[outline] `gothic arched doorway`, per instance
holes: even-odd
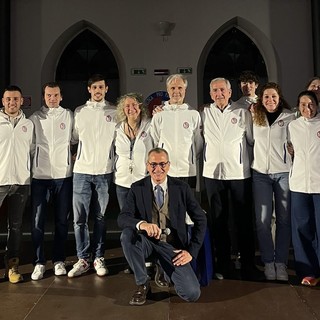
[[[267,82],[268,76],[265,62],[258,48],[252,40],[236,27],[233,27],[225,32],[213,45],[210,50],[205,63],[203,77],[203,102],[206,103],[212,102],[209,93],[209,84],[212,79],[218,77],[223,77],[228,79],[231,83],[233,91],[232,100],[235,101],[240,97],[241,93],[237,83],[238,78],[240,73],[245,70],[250,70],[256,73],[260,80],[260,84]]]
[[[93,74],[98,73],[106,76],[109,88],[106,99],[114,103],[119,95],[119,73],[117,64],[114,56],[112,52],[103,40],[90,30],[86,29],[75,37],[64,50],[59,60],[56,71],[56,80],[62,85],[63,91],[63,105],[73,110],[79,105],[83,104],[88,99],[87,82],[88,78]]]

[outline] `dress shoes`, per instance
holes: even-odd
[[[148,293],[151,292],[150,282],[146,282],[145,284],[141,285],[138,286],[136,290],[132,296],[131,300],[129,302],[130,305],[135,305],[139,306],[145,304],[147,297]]]
[[[250,265],[252,264],[248,265],[242,265],[241,270],[241,279],[247,281],[253,281],[258,282],[265,281],[266,279],[263,271],[260,271],[254,264]]]

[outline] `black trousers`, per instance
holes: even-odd
[[[252,189],[251,178],[239,180],[221,180],[204,178],[209,203],[208,224],[212,239],[212,248],[215,249],[215,256],[217,260],[216,270],[223,273],[224,269],[230,267],[231,257],[231,245],[229,225],[229,213],[233,214],[232,215],[234,226],[233,232],[236,232],[238,247],[241,257],[241,263],[243,267],[253,264],[255,255],[254,232],[254,227],[252,211]]]

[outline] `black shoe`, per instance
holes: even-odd
[[[152,291],[151,290],[150,284],[151,283],[147,282],[143,285],[139,285],[137,288],[137,289],[132,296],[131,300],[129,302],[130,305],[141,305],[145,304],[147,297],[148,293]]]
[[[242,263],[241,272],[241,279],[247,281],[254,281],[258,282],[265,281],[266,279],[263,271],[259,270],[255,265],[243,265]]]
[[[155,271],[155,276],[154,280],[156,285],[161,288],[169,288],[169,283],[170,282],[166,281],[164,272],[161,266],[157,264],[155,265],[156,273]]]

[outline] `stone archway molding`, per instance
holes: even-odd
[[[271,42],[267,36],[256,26],[247,20],[243,18],[239,17],[234,17],[225,23],[219,28],[215,31],[206,44],[201,53],[199,58],[197,70],[198,86],[198,93],[203,93],[203,77],[206,61],[209,53],[211,49],[217,41],[225,32],[234,27],[238,29],[251,39],[256,46],[259,50],[266,64],[266,68],[268,76],[269,81],[279,82],[280,78],[278,70],[279,60],[277,56],[274,48]],[[203,102],[203,97],[198,94],[198,102],[200,106]]]
[[[125,74],[124,61],[119,51],[114,43],[110,37],[103,31],[93,24],[85,20],[83,20],[78,22],[71,26],[62,33],[56,40],[51,47],[45,59],[42,67],[41,76],[41,82],[45,83],[54,79],[57,65],[60,58],[65,49],[72,40],[78,35],[85,30],[89,30],[94,33],[105,42],[105,43],[110,49],[113,54],[115,59],[118,66],[119,73],[120,89],[125,87]]]

